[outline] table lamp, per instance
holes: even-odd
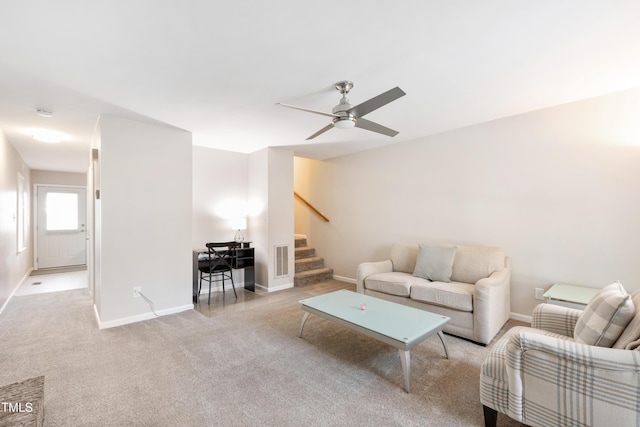
[[[237,231],[234,237],[234,240],[239,243],[243,241],[244,237],[241,231],[246,229],[246,219],[245,217],[241,217],[239,218],[235,218],[231,220],[231,227],[233,230],[237,230]]]

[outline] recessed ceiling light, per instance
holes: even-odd
[[[38,115],[49,118],[53,117],[53,113],[51,111],[44,109],[37,109],[36,111]]]

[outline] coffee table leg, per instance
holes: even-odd
[[[410,350],[403,350],[399,349],[398,351],[400,356],[401,364],[404,378],[405,390],[408,393],[410,393]]]
[[[299,331],[299,337],[301,338],[304,326],[306,321],[310,314],[309,312],[305,312],[302,319],[301,324]]]
[[[441,331],[437,333],[437,334],[441,341],[443,345],[445,353],[447,359],[449,359],[448,349],[445,341],[443,333]]]

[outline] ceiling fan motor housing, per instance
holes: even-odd
[[[351,128],[355,126],[357,120],[355,116],[347,111],[353,107],[349,102],[344,93],[339,104],[332,108],[332,113],[338,116],[333,119],[332,122],[335,127],[342,129]]]
[[[343,97],[340,101],[340,103],[334,107],[333,106],[332,113],[337,114],[338,114],[345,111],[350,109],[353,107],[349,102],[349,100],[345,97]]]

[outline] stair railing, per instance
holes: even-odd
[[[329,218],[328,218],[321,212],[305,199],[296,192],[294,190],[294,197],[298,198],[301,201],[314,212],[322,218],[325,222],[329,222]]]

